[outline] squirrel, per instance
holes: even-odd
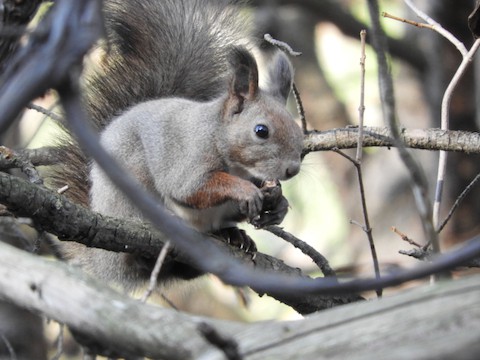
[[[264,193],[260,188],[265,181],[288,180],[300,171],[303,133],[285,107],[292,84],[293,71],[287,56],[279,50],[270,50],[266,86],[260,86],[257,62],[249,49],[253,41],[245,34],[245,11],[234,0],[105,0],[104,7],[106,34],[106,49],[98,70],[87,76],[85,101],[89,116],[101,134],[101,143],[111,155],[168,209],[198,231],[230,237],[251,252],[255,251],[255,245],[235,224],[247,220],[258,227],[280,223],[288,210],[288,202],[282,195],[266,210]],[[127,287],[149,277],[155,260],[143,258],[135,254],[116,253],[68,242],[61,245],[61,251],[66,259],[98,277],[115,281]],[[87,192],[91,209],[105,215],[144,221],[142,214],[111,182],[95,162],[88,167],[62,166],[63,182],[77,182],[77,190],[72,196],[78,202],[87,205]],[[172,278],[190,279],[201,274],[196,268],[174,262],[164,263],[160,277],[165,280]],[[64,151],[69,164],[87,164],[87,160],[78,147],[67,145]]]

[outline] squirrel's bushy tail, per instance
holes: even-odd
[[[105,3],[105,18],[108,42],[107,52],[100,71],[88,79],[87,101],[90,114],[94,122],[99,128],[103,128],[112,118],[133,105],[151,99],[166,97],[183,97],[202,101],[211,99],[225,92],[228,72],[228,55],[232,45],[237,45],[244,40],[243,34],[247,26],[239,15],[238,1],[225,0],[108,0]]]

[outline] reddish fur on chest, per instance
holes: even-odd
[[[197,209],[204,209],[220,205],[229,200],[235,199],[238,195],[240,193],[246,192],[251,185],[251,183],[236,176],[223,172],[219,171],[212,174],[204,184],[196,192],[185,199],[187,205]]]

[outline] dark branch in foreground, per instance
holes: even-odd
[[[156,257],[167,239],[163,235],[147,224],[130,222],[101,215],[68,201],[65,197],[43,187],[39,187],[31,184],[26,181],[0,172],[0,203],[7,205],[9,209],[17,215],[30,217],[44,230],[56,235],[62,240],[75,241],[93,247],[103,248],[111,251],[137,253],[147,256]],[[331,296],[295,293],[282,294],[265,292],[278,300],[290,306],[300,313],[304,314],[359,300],[360,296]],[[255,266],[259,270],[274,272],[299,278],[305,278],[299,269],[290,267],[278,259],[258,252],[254,262],[241,250],[233,248],[218,240],[212,239],[229,255]],[[175,250],[169,259],[191,264],[191,259]]]
[[[27,1],[9,0],[3,0],[2,5],[1,14],[2,16],[0,28],[0,71],[3,71],[5,62],[8,60],[15,51],[18,46],[19,39],[28,23],[36,12],[42,0],[31,0]],[[3,33],[7,30],[12,30],[10,36]]]

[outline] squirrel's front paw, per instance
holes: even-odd
[[[287,199],[283,196],[281,186],[278,181],[266,181],[260,189],[264,196],[262,209],[260,215],[255,218],[252,222],[253,225],[260,228],[270,225],[276,225],[281,223],[288,212],[289,204]]]
[[[288,211],[289,205],[287,199],[282,195],[276,204],[275,208],[268,210],[262,210],[262,213],[256,218],[252,221],[252,225],[258,228],[262,228],[266,226],[273,225],[277,225],[281,223],[285,217]]]
[[[240,191],[237,195],[237,200],[239,205],[239,211],[240,215],[244,216],[250,222],[257,217],[258,217],[262,209],[264,196],[261,190],[259,189],[252,183],[247,182],[246,187]]]

